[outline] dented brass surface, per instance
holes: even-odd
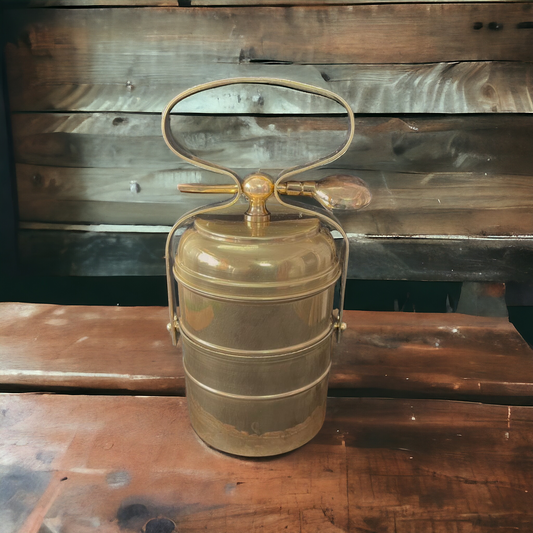
[[[334,286],[340,275],[340,267],[332,237],[315,219],[272,221],[265,226],[261,236],[254,235],[253,227],[241,221],[216,220],[198,217],[180,240],[173,271],[178,284],[180,307],[179,328],[181,332],[187,392],[192,424],[199,436],[212,446],[231,453],[251,456],[272,455],[289,451],[305,443],[319,430],[324,416],[334,318],[332,314]]]
[[[253,402],[231,401],[221,404],[220,398],[198,387],[191,381],[187,381],[187,393],[189,414],[193,428],[200,437],[209,445],[224,452],[251,457],[272,456],[293,450],[310,441],[319,431],[323,424],[326,412],[327,378],[316,386],[295,397],[270,401],[269,404]],[[265,411],[270,415],[265,417]]]

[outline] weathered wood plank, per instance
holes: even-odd
[[[1,444],[0,463],[9,489],[16,491],[22,479],[27,481],[19,490],[27,498],[8,499],[9,519],[7,533],[18,533],[25,522],[41,525],[32,511],[47,506],[39,520],[45,525],[57,524],[64,533],[79,533],[87,522],[108,533],[140,531],[149,520],[166,518],[177,523],[180,531],[196,531],[206,528],[218,532],[263,530],[272,532],[281,530],[294,531],[300,522],[300,509],[313,509],[327,493],[327,509],[334,514],[338,528],[347,529],[346,452],[343,447],[334,445],[303,449],[298,456],[291,455],[272,460],[248,461],[215,452],[199,441],[189,424],[184,398],[85,397],[57,396],[56,401],[47,396],[2,396],[1,400],[6,428]],[[44,474],[48,474],[49,488],[41,493],[34,482]],[[27,446],[15,446],[23,434],[28,436]],[[268,479],[275,493],[266,495],[263,491]],[[147,531],[172,531],[158,527],[152,522]],[[66,514],[61,510],[68,499],[72,509]],[[324,515],[318,526],[331,524]],[[35,401],[38,405],[32,413],[31,406]],[[56,415],[51,414],[56,403]]]
[[[439,533],[477,531],[487,533],[496,528],[527,532],[531,527],[531,440],[531,408],[414,401],[363,400],[350,406],[353,410],[349,415],[340,404],[339,411],[332,411],[331,429],[345,435],[347,462],[350,520],[349,531],[381,531],[403,533]],[[344,423],[333,426],[340,416]],[[506,477],[514,471],[517,477]],[[369,412],[363,412],[368,404]]]
[[[263,75],[279,73],[279,65],[266,65],[262,63],[332,64],[354,64],[426,63],[467,61],[533,61],[532,33],[528,26],[532,13],[531,3],[459,4],[445,4],[265,7],[199,8],[44,9],[14,10],[8,13],[9,42],[7,50],[12,109],[85,109],[89,101],[95,110],[145,110],[136,102],[143,101],[152,109],[160,109],[173,94],[200,81],[235,75],[238,64],[255,63]],[[466,99],[473,102],[478,96],[486,109],[509,110],[506,101],[513,107],[531,107],[528,97],[531,85],[522,67],[509,67],[527,86],[512,95],[512,88],[503,75],[496,74],[495,84],[486,78],[491,69],[477,72],[475,67],[460,67],[443,75],[442,67],[419,69],[422,85],[430,83],[426,101],[444,99],[458,93],[458,105],[462,107],[465,78],[472,74],[475,79]],[[313,67],[298,74],[295,68],[288,77],[320,82],[320,71]],[[260,112],[264,106],[252,91],[249,105]],[[444,88],[452,79],[458,86],[450,92]],[[407,82],[412,88],[419,75],[415,72]],[[487,27],[495,21],[501,29],[495,32]],[[473,29],[477,22],[485,24],[481,30]],[[405,80],[404,74],[397,73],[397,81]],[[414,100],[424,100],[419,92]],[[143,33],[132,28],[147,28]]]
[[[64,306],[29,304],[5,304],[0,304],[0,362],[0,386],[22,386],[30,390],[56,390],[64,388],[123,391],[130,391],[140,394],[160,394],[185,395],[184,373],[181,358],[181,351],[172,346],[166,327],[168,313],[166,308],[154,307],[130,307]],[[29,325],[35,334],[29,334]]]
[[[483,317],[457,314],[345,311],[348,327],[340,344],[334,345],[333,366],[330,382],[332,391],[345,388],[363,396],[367,390],[379,391],[382,395],[410,394],[448,398],[492,398],[515,396],[517,402],[531,404],[529,378],[533,352],[506,318]],[[512,357],[517,361],[523,357],[523,363],[516,364],[510,362]],[[504,378],[503,372],[510,372]]]
[[[533,132],[533,117],[528,115],[478,116],[464,117],[361,117],[356,120],[356,134],[347,154],[334,164],[335,168],[363,169],[399,172],[478,172],[532,175],[533,155],[529,148]],[[173,154],[163,141],[159,114],[142,115],[122,113],[37,113],[12,115],[16,163],[61,167],[118,168],[156,170],[195,169]],[[337,148],[345,139],[346,121],[345,117],[265,116],[180,116],[173,117],[173,129],[186,146],[202,158],[236,169],[279,169],[311,161]]]
[[[364,118],[357,121],[357,137],[348,153],[332,169],[307,176],[318,177],[337,170],[355,172],[367,181],[374,195],[372,206],[352,217],[343,217],[347,230],[363,234],[516,235],[533,233],[528,211],[533,203],[533,186],[528,176],[493,175],[498,172],[529,173],[533,167],[532,151],[527,149],[533,134],[533,120],[526,116],[512,117],[436,118]],[[186,210],[215,199],[179,195],[175,189],[177,183],[202,181],[217,182],[220,178],[195,170],[174,156],[162,141],[158,116],[153,115],[103,114],[14,115],[16,147],[18,166],[18,187],[21,219],[27,221],[106,223],[111,224],[171,224]],[[232,167],[265,168],[277,165],[291,166],[323,155],[338,145],[343,136],[344,119],[309,117],[176,117],[183,126],[185,143],[202,156]],[[366,169],[427,172],[416,175],[361,171]],[[47,165],[67,165],[81,168],[62,168]],[[139,185],[131,191],[131,180]]]
[[[138,275],[145,276],[164,275],[164,247],[166,238],[166,234],[124,233],[111,233],[21,230],[18,235],[20,267],[27,272],[34,272],[40,275],[97,276],[115,275],[119,276]]]
[[[529,282],[533,274],[533,239],[512,237],[502,238],[477,238],[453,237],[413,238],[392,236],[372,237],[353,235],[350,237],[351,249],[349,277],[355,279],[381,279],[443,281],[514,281]],[[19,235],[19,250],[21,265],[26,272],[41,275],[93,276],[164,275],[164,252],[165,234],[133,233],[104,233],[80,231],[20,230]]]
[[[510,176],[461,173],[406,174],[365,171],[349,171],[365,180],[373,195],[371,204],[364,210],[349,214],[338,214],[347,232],[369,235],[441,235],[486,236],[533,235],[533,217],[529,216],[533,202],[533,178],[528,176]],[[177,219],[191,209],[221,200],[214,195],[189,195],[176,191],[176,183],[199,182],[221,182],[219,178],[192,171],[130,171],[123,169],[75,169],[18,165],[19,216],[22,221],[77,224],[160,225],[172,226]],[[322,177],[336,172],[333,168],[309,173],[304,179]],[[245,211],[241,205],[234,209],[238,214]],[[36,229],[40,227],[23,224],[25,229]],[[276,213],[275,204],[271,204],[270,209]]]
[[[453,237],[449,238],[396,238],[390,236],[376,237],[363,237],[350,236],[350,260],[349,277],[356,279],[393,279],[439,281],[500,281],[529,280],[533,274],[533,240],[509,237],[500,239],[468,238]]]
[[[69,110],[86,111],[160,112],[176,94],[195,85],[216,79],[236,77],[263,76],[291,79],[330,89],[344,97],[356,113],[533,113],[532,63],[514,62],[465,62],[395,65],[358,64],[342,65],[304,65],[290,64],[280,65],[249,63],[232,64],[228,63],[197,64],[194,68],[170,64],[174,59],[165,55],[152,57],[149,66],[126,55],[118,64],[108,61],[90,74],[76,71],[82,80],[75,83],[64,62],[59,72],[53,67],[45,69],[36,64],[15,64],[14,69],[25,69],[11,94],[11,108],[17,111]],[[217,89],[186,99],[178,108],[184,112],[259,113],[338,113],[339,107],[328,101],[287,90],[273,89],[263,86],[236,86],[232,89]],[[103,70],[105,77],[99,75]]]
[[[502,318],[486,318],[456,314],[435,314],[347,311],[344,316],[348,326],[341,343],[333,345],[333,364],[329,380],[330,393],[344,389],[360,395],[371,389],[388,396],[410,393],[427,397],[464,398],[505,398],[508,402],[533,403],[533,352],[508,321]],[[100,307],[5,303],[0,305],[0,389],[19,387],[34,391],[74,389],[128,391],[141,394],[184,395],[184,373],[181,360],[181,344],[177,349],[172,346],[165,326],[168,319],[168,309],[156,307]],[[37,337],[28,334],[28,323],[38,333]]]
[[[16,492],[19,498],[7,498],[4,525],[8,532],[58,528],[65,533],[73,533],[104,525],[106,533],[141,530],[147,523],[146,531],[198,531],[206,529],[223,533],[234,531],[300,531],[304,533],[370,530],[427,533],[475,530],[488,533],[493,528],[529,531],[532,519],[532,408],[425,400],[330,399],[326,423],[317,437],[299,450],[276,458],[252,461],[217,453],[200,442],[189,425],[185,398],[39,395],[2,395],[3,437],[0,446],[0,461],[8,494]]]
[[[407,65],[321,65],[317,67],[331,89],[347,99],[356,113],[462,113],[529,113],[533,111],[533,87],[530,73],[533,68],[533,63],[478,62]]]

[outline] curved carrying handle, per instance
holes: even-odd
[[[177,104],[188,97],[207,90],[229,85],[242,84],[259,84],[290,88],[306,93],[325,97],[338,103],[346,110],[349,122],[347,138],[341,146],[330,154],[304,165],[300,165],[283,170],[277,177],[273,192],[277,201],[292,210],[321,219],[325,223],[339,232],[343,238],[343,242],[340,307],[335,323],[339,339],[340,333],[346,326],[342,321],[349,253],[349,242],[346,234],[337,219],[329,213],[293,205],[282,200],[280,194],[313,196],[326,208],[347,208],[349,203],[337,199],[332,202],[321,193],[316,182],[284,182],[289,178],[301,173],[330,163],[336,160],[346,152],[353,139],[355,131],[355,118],[349,104],[342,98],[329,90],[294,81],[262,77],[224,79],[199,85],[183,92],[171,100],[162,114],[162,131],[164,139],[170,150],[184,160],[198,167],[230,177],[235,184],[228,186],[211,186],[205,189],[198,185],[183,186],[181,190],[189,192],[221,192],[235,195],[230,200],[210,206],[199,208],[187,213],[178,220],[168,235],[165,251],[170,320],[168,327],[172,337],[173,344],[177,343],[179,329],[176,302],[175,285],[172,274],[172,257],[170,251],[174,234],[182,225],[197,215],[229,207],[237,202],[243,191],[238,175],[230,169],[204,160],[191,153],[176,140],[172,133],[170,125],[170,113]],[[367,202],[357,205],[362,208],[371,199],[368,192]],[[338,176],[337,180],[333,185],[333,190],[339,183]],[[344,175],[340,181],[346,180]]]
[[[165,142],[174,153],[186,161],[198,167],[233,178],[234,180],[239,181],[238,175],[230,169],[204,160],[191,153],[176,140],[172,133],[170,125],[170,113],[177,104],[186,98],[204,91],[224,86],[239,84],[258,84],[284,87],[315,95],[322,96],[337,102],[347,111],[349,122],[348,136],[343,145],[333,152],[324,157],[305,165],[301,165],[284,170],[278,177],[285,179],[305,171],[331,163],[343,155],[351,144],[355,131],[355,121],[353,113],[348,103],[342,98],[331,91],[304,83],[288,80],[263,77],[252,77],[248,78],[235,78],[219,80],[199,85],[182,92],[171,100],[162,113],[162,131]]]

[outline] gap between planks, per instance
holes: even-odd
[[[157,234],[161,233],[168,234],[173,226],[151,225],[115,225],[97,224],[93,225],[28,222],[19,222],[19,228],[23,230],[66,231],[103,233],[150,233]],[[479,236],[465,235],[411,234],[400,235],[398,234],[366,234],[347,232],[346,235],[351,239],[400,239],[405,238],[409,239],[466,240],[486,241],[499,240],[507,241],[511,238],[507,235],[487,235]],[[512,235],[511,239],[516,240],[533,240],[533,234]],[[333,238],[337,240],[343,239],[338,231],[332,231]]]

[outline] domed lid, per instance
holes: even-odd
[[[340,268],[333,239],[328,230],[322,227],[317,219],[273,220],[263,226],[247,223],[243,220],[233,221],[198,217],[192,226],[181,237],[174,266],[174,273],[178,281],[195,291],[223,298],[246,300],[278,300],[303,297],[323,290],[335,282],[340,275]]]

